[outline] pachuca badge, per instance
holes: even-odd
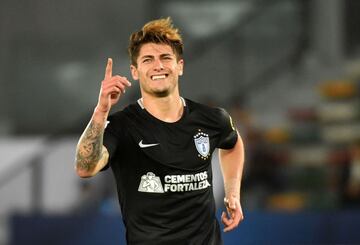
[[[199,132],[195,135],[194,136],[194,142],[197,150],[199,154],[197,155],[204,160],[206,160],[210,155],[210,144],[209,135],[203,132],[199,129]]]

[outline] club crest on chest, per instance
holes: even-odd
[[[209,135],[203,132],[199,129],[199,132],[193,136],[194,138],[194,142],[197,150],[199,154],[198,155],[201,159],[206,160],[210,155],[210,144]]]

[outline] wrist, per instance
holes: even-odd
[[[228,198],[232,197],[238,199],[240,198],[240,180],[236,178],[231,178],[224,182],[224,186],[225,196]]]
[[[236,199],[240,199],[240,195],[235,193],[226,193],[225,196],[225,198],[229,199],[230,198]]]
[[[93,120],[94,120],[100,123],[101,122],[105,122],[108,116],[109,112],[110,111],[104,110],[103,110],[98,106],[96,106],[94,110],[93,116]]]
[[[110,108],[102,106],[103,105],[97,104],[94,110],[94,113],[104,114],[108,114],[110,110]]]

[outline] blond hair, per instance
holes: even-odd
[[[183,41],[178,29],[173,27],[172,21],[170,17],[154,20],[147,23],[139,31],[132,33],[130,37],[128,51],[130,58],[131,64],[137,66],[137,60],[141,48],[143,44],[149,43],[166,44],[170,46],[174,52],[178,60],[182,59],[183,51]]]

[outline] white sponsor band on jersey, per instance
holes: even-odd
[[[139,192],[156,193],[173,192],[185,192],[194,191],[198,190],[205,189],[211,185],[208,180],[208,175],[207,170],[199,173],[194,174],[178,175],[166,175],[164,178],[164,185],[163,187],[159,177],[152,172],[148,172],[144,175],[142,175],[140,183],[138,189]]]

